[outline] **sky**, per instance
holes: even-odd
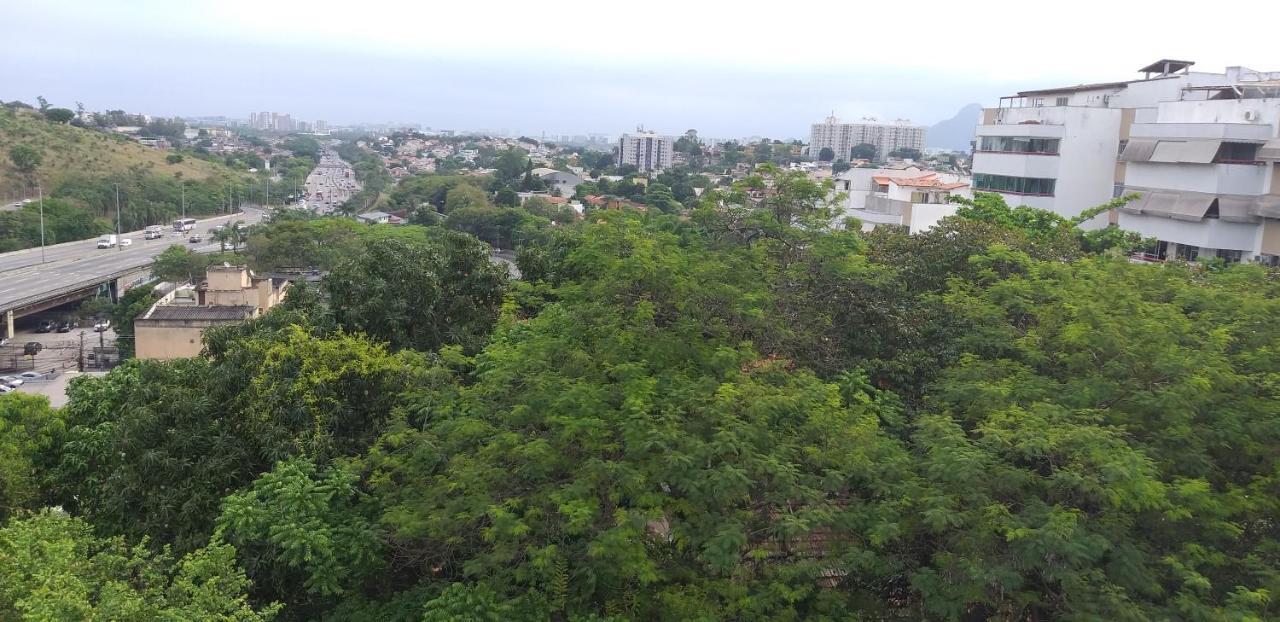
[[[1247,2],[1247,10],[1214,12],[1202,3],[1101,1],[989,3],[919,1],[902,4],[815,0],[804,2],[649,0],[645,2],[557,1],[229,0],[62,0],[53,3],[4,0],[0,22],[0,99],[33,102],[41,94],[54,105],[92,110],[120,109],[147,114],[247,118],[252,111],[274,111],[335,124],[410,122],[437,129],[504,130],[532,135],[616,134],[642,126],[672,135],[696,128],[702,136],[798,138],[831,112],[843,119],[907,120],[926,125],[951,117],[966,103],[996,104],[999,97],[1019,90],[1139,77],[1135,69],[1161,58],[1192,59],[1202,71],[1220,71],[1231,64],[1280,71],[1280,49],[1241,23],[1275,23],[1280,4]]]

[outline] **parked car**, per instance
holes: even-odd
[[[48,333],[54,331],[57,327],[57,323],[51,320],[44,320],[39,323],[36,329],[36,333]]]
[[[57,328],[57,333],[67,333],[71,331],[76,325],[71,321],[67,320],[60,323]]]
[[[26,343],[24,346],[24,355],[29,355],[33,356],[39,353],[45,347],[39,342],[32,341]]]
[[[25,380],[38,380],[42,379],[46,376],[38,372],[30,371],[19,374],[19,377]]]
[[[111,324],[109,320],[104,319],[94,324],[94,332],[103,332],[109,329]]]
[[[24,380],[22,378],[15,376],[4,376],[0,378],[0,384],[14,388],[16,388],[24,384]]]
[[[189,239],[189,243],[195,244],[202,243],[203,239],[201,235],[192,235]]]
[[[3,394],[11,392],[15,390],[15,389],[6,385],[0,385],[0,394]]]

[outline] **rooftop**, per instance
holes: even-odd
[[[158,305],[142,319],[149,320],[183,320],[234,321],[247,319],[253,317],[256,308],[249,305],[221,306]]]

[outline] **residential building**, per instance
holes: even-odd
[[[1229,261],[1277,262],[1280,255],[1280,180],[1276,180],[1276,157],[1280,155],[1280,72],[1262,72],[1231,66],[1221,73],[1191,72],[1192,62],[1163,59],[1141,69],[1142,79],[1021,92],[1002,99],[998,108],[984,110],[978,127],[973,167],[973,190],[998,192],[1011,203],[1047,209],[1070,218],[1128,192],[1141,195],[1138,200],[1084,224],[1092,228],[1113,224],[1159,240],[1148,254],[1151,259],[1221,257]]]
[[[842,123],[834,116],[829,116],[823,122],[812,124],[809,145],[809,156],[816,160],[824,148],[832,149],[835,160],[851,161],[853,148],[861,144],[875,145],[877,158],[882,159],[892,152],[901,149],[908,148],[922,151],[924,147],[927,127],[911,125],[906,120],[899,120],[892,124],[875,123],[873,119],[867,119],[867,123]]]
[[[134,321],[136,356],[141,359],[164,360],[197,356],[202,349],[202,333],[210,327],[242,322],[260,315],[284,300],[289,281],[284,278],[258,278],[245,266],[209,266],[204,280],[196,284],[187,284],[168,293]]]
[[[403,219],[392,214],[380,211],[372,211],[357,215],[356,218],[361,222],[367,224],[403,224]]]
[[[559,196],[566,197],[570,197],[574,195],[578,186],[585,181],[580,176],[571,172],[566,172],[548,168],[534,168],[532,174],[542,180],[547,186],[548,191],[559,190]]]
[[[617,165],[633,164],[642,172],[650,172],[664,170],[669,168],[673,165],[674,142],[670,137],[662,136],[652,132],[641,131],[633,134],[623,134],[619,139]]]
[[[836,176],[836,190],[848,195],[844,216],[852,216],[861,220],[865,231],[880,225],[893,225],[905,227],[912,234],[930,229],[946,216],[954,215],[956,206],[949,201],[952,194],[967,197],[972,196],[968,180],[954,175],[923,171],[916,167],[888,169],[851,169]]]

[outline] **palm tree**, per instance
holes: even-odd
[[[215,240],[221,243],[224,247],[229,244],[233,252],[245,241],[246,235],[244,228],[244,222],[238,220],[212,232],[211,237]]]

